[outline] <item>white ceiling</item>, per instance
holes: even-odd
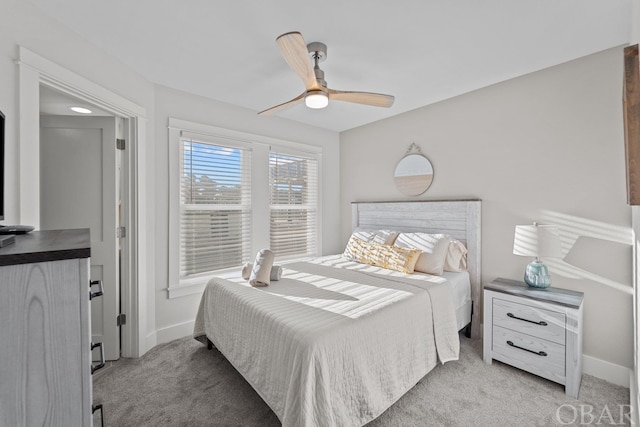
[[[48,14],[155,83],[258,111],[291,99],[303,91],[303,84],[281,57],[274,38],[287,31],[301,31],[307,43],[320,40],[328,45],[328,59],[321,64],[329,87],[341,90],[370,91],[395,95],[396,103],[389,109],[335,102],[323,110],[310,110],[300,104],[278,116],[332,130],[342,131],[420,107],[502,81],[609,48],[629,43],[631,28],[631,0],[400,0],[350,1],[256,0],[252,1],[202,0],[109,0],[29,0]]]

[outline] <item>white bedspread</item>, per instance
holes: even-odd
[[[376,418],[413,386],[440,361],[458,360],[459,347],[454,306],[444,280],[436,277],[433,282],[412,279],[409,275],[348,262],[339,257],[328,257],[312,261],[286,264],[282,279],[264,288],[254,288],[240,278],[231,280],[215,278],[210,281],[204,292],[195,322],[194,337],[204,342],[207,336],[269,405],[285,426],[355,426],[362,425]]]

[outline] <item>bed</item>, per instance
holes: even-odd
[[[278,417],[284,426],[324,426],[363,425],[379,416],[439,363],[457,360],[459,349],[458,330],[469,324],[472,316],[472,300],[479,301],[480,201],[353,203],[353,227],[390,228],[402,231],[418,231],[446,233],[464,242],[468,250],[466,272],[433,276],[425,274],[405,274],[347,260],[339,255],[286,263],[282,279],[264,288],[254,288],[238,277],[214,278],[208,283],[202,298],[195,323],[194,337],[204,343],[212,343],[247,380]],[[476,318],[471,324],[471,334],[477,333],[479,323]]]

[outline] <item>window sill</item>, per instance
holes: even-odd
[[[180,280],[179,284],[168,288],[166,288],[168,300],[196,294],[202,294],[209,280],[215,277],[226,279],[235,278],[239,277],[243,266],[238,266],[212,272],[209,274],[194,278]],[[283,266],[290,263],[304,261],[317,258],[317,256],[294,256],[290,258],[278,259],[275,264]]]
[[[182,279],[178,285],[172,286],[166,289],[167,293],[167,298],[170,299],[182,297],[197,294],[202,294],[209,280],[214,277],[227,278],[239,276],[242,266],[215,271],[208,275],[189,279]]]

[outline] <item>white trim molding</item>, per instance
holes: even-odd
[[[269,219],[270,215],[269,194],[269,156],[271,150],[281,150],[287,154],[311,157],[318,161],[317,227],[316,252],[319,256],[322,252],[322,147],[212,126],[169,117],[168,124],[169,150],[169,199],[168,208],[169,214],[168,249],[169,282],[166,290],[169,299],[202,293],[208,280],[215,276],[223,277],[230,272],[238,274],[240,267],[220,270],[185,279],[180,277],[180,217],[181,213],[180,196],[180,183],[181,139],[191,139],[237,147],[250,150],[252,159],[251,166],[251,253],[255,253],[260,248],[269,246]]]
[[[638,425],[640,422],[638,410],[639,405],[638,404],[638,392],[636,384],[636,377],[634,371],[630,369],[629,383],[630,381],[630,397],[631,413],[632,425]]]
[[[186,322],[180,323],[166,327],[157,329],[155,338],[156,344],[162,344],[177,339],[182,338],[193,335],[195,321],[188,321]]]
[[[322,153],[322,147],[302,143],[275,138],[213,126],[184,120],[170,117],[168,126],[170,130],[175,130],[183,132],[183,136],[196,138],[206,136],[247,143],[258,143],[298,150],[301,153]]]
[[[154,330],[145,337],[145,345],[148,350],[152,349],[154,347],[158,344],[157,339],[157,334],[155,330]]]
[[[80,97],[85,100],[117,115],[124,116],[135,116],[139,118],[145,118],[146,112],[145,108],[136,104],[85,78],[19,45],[17,63],[20,67],[24,66],[38,73],[41,82],[65,93]]]
[[[630,386],[630,376],[632,372],[629,368],[583,354],[583,373],[605,380],[614,384],[629,388]]]
[[[147,194],[145,159],[146,133],[145,108],[19,45],[17,63],[19,78],[19,173],[20,180],[18,222],[40,227],[40,169],[39,165],[40,125],[40,85],[44,85],[93,104],[126,120],[129,132],[123,167],[125,171],[123,181],[125,205],[123,222],[127,227],[127,237],[124,241],[123,258],[123,276],[121,297],[122,313],[127,316],[127,324],[122,327],[121,353],[126,357],[139,357],[149,349],[143,337],[147,337],[147,329],[155,326],[146,324],[147,312],[155,310],[155,301],[146,286],[154,281],[149,279],[148,241],[145,227],[140,225],[139,218],[147,218],[148,208],[145,198],[141,195]]]

